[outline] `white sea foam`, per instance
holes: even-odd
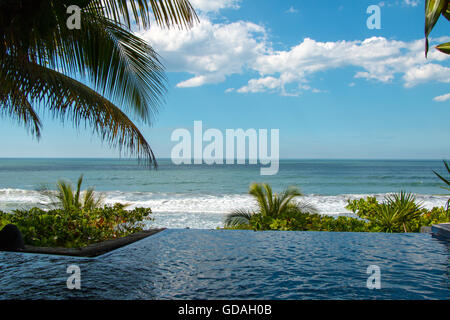
[[[106,204],[112,204],[118,202],[130,204],[130,208],[139,207],[148,207],[152,209],[155,220],[152,224],[160,227],[179,228],[194,228],[209,229],[223,226],[224,215],[235,209],[254,209],[256,204],[252,198],[246,194],[207,195],[131,192],[112,191],[105,192]],[[302,200],[314,205],[320,213],[330,215],[347,215],[352,213],[345,208],[348,199],[357,199],[369,196],[368,194],[319,195],[311,194],[304,196]],[[0,189],[0,210],[8,211],[19,208],[27,208],[49,201],[36,191],[16,189]],[[444,205],[449,197],[441,196],[417,194],[416,198],[427,208]],[[382,200],[385,194],[375,194],[378,200]]]

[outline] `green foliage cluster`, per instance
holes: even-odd
[[[231,229],[246,229],[258,231],[268,230],[289,231],[324,231],[347,232],[364,232],[369,231],[367,223],[362,220],[355,218],[341,216],[337,218],[332,217],[315,213],[307,213],[294,210],[290,212],[276,217],[265,216],[255,213],[250,219],[248,224],[240,225],[230,228]]]
[[[132,210],[125,210],[124,204],[116,204],[113,206],[105,206],[101,208],[96,208],[82,209],[73,207],[69,209],[57,209],[46,211],[39,208],[33,208],[29,210],[17,210],[12,213],[5,213],[0,211],[0,228],[9,223],[15,224],[21,232],[24,238],[25,243],[29,245],[39,246],[64,247],[70,248],[77,247],[83,247],[93,243],[122,237],[143,230],[144,226],[144,220],[152,220],[148,217],[151,213],[151,208],[136,208]]]
[[[424,226],[429,226],[440,223],[450,222],[449,211],[440,206],[429,210],[416,203],[416,199],[412,194],[401,192],[400,193],[386,196],[383,202],[378,202],[374,196],[356,200],[348,200],[348,204],[346,208],[352,211],[359,217],[367,222],[369,230],[373,232],[420,232],[420,228]]]
[[[297,187],[289,187],[280,194],[274,193],[269,184],[252,184],[249,190],[249,194],[255,198],[258,208],[256,211],[237,210],[229,214],[225,220],[225,228],[230,229],[245,229],[258,231],[267,230],[294,231],[351,231],[358,232],[369,231],[367,222],[357,218],[341,216],[337,218],[321,215],[317,213],[317,209],[309,204],[293,200],[303,195]]]
[[[290,187],[279,195],[274,193],[268,184],[255,184],[250,187],[249,193],[255,198],[257,205],[257,210],[253,211],[237,210],[229,214],[225,220],[225,229],[242,229],[259,231],[266,230],[295,231],[324,231],[347,232],[420,232],[421,227],[450,221],[449,212],[442,207],[436,207],[431,210],[424,209],[416,200],[415,196],[411,193],[401,192],[386,196],[384,200],[380,203],[374,196],[356,200],[349,200],[346,208],[354,212],[358,217],[350,217],[340,216],[336,218],[318,214],[313,206],[292,201],[297,197],[301,196],[300,190]]]

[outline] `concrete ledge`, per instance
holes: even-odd
[[[43,254],[60,255],[82,257],[96,257],[119,248],[130,244],[165,230],[165,228],[161,229],[153,229],[140,232],[124,237],[116,239],[108,240],[101,242],[92,244],[88,246],[81,248],[70,248],[48,247],[38,247],[26,245],[24,249],[17,250],[16,252],[30,253]]]
[[[433,225],[431,228],[431,230],[432,234],[440,238],[442,238],[450,241],[450,223],[444,223],[442,224]]]

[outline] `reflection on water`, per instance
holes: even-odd
[[[94,299],[449,299],[448,260],[448,245],[426,234],[396,234],[305,232],[263,232],[207,230],[181,230],[171,229],[160,233],[128,246],[94,259],[0,252],[0,299],[67,299],[71,298]],[[66,283],[68,276],[66,269],[71,263],[81,267],[81,290],[67,290]],[[378,265],[381,269],[381,290],[370,290],[366,288],[367,275],[366,270],[369,265]]]

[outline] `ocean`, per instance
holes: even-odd
[[[348,199],[354,199],[374,195],[381,200],[386,194],[403,190],[415,193],[418,199],[427,208],[444,205],[448,198],[439,179],[433,174],[432,170],[444,173],[443,161],[435,160],[281,160],[279,174],[272,176],[261,176],[259,165],[174,165],[170,159],[160,159],[158,170],[149,169],[133,160],[123,159],[0,159],[0,210],[8,212],[15,209],[28,208],[41,205],[47,201],[36,189],[44,185],[55,190],[55,182],[60,179],[70,180],[74,185],[78,177],[84,175],[83,190],[90,186],[105,195],[107,204],[118,202],[127,203],[132,207],[151,207],[155,220],[149,224],[156,227],[178,228],[211,229],[223,226],[224,216],[233,209],[244,208],[251,209],[256,205],[247,193],[249,185],[253,182],[267,182],[278,192],[291,185],[299,187],[304,194],[303,200],[315,205],[321,214],[336,215],[352,215],[345,207]]]

